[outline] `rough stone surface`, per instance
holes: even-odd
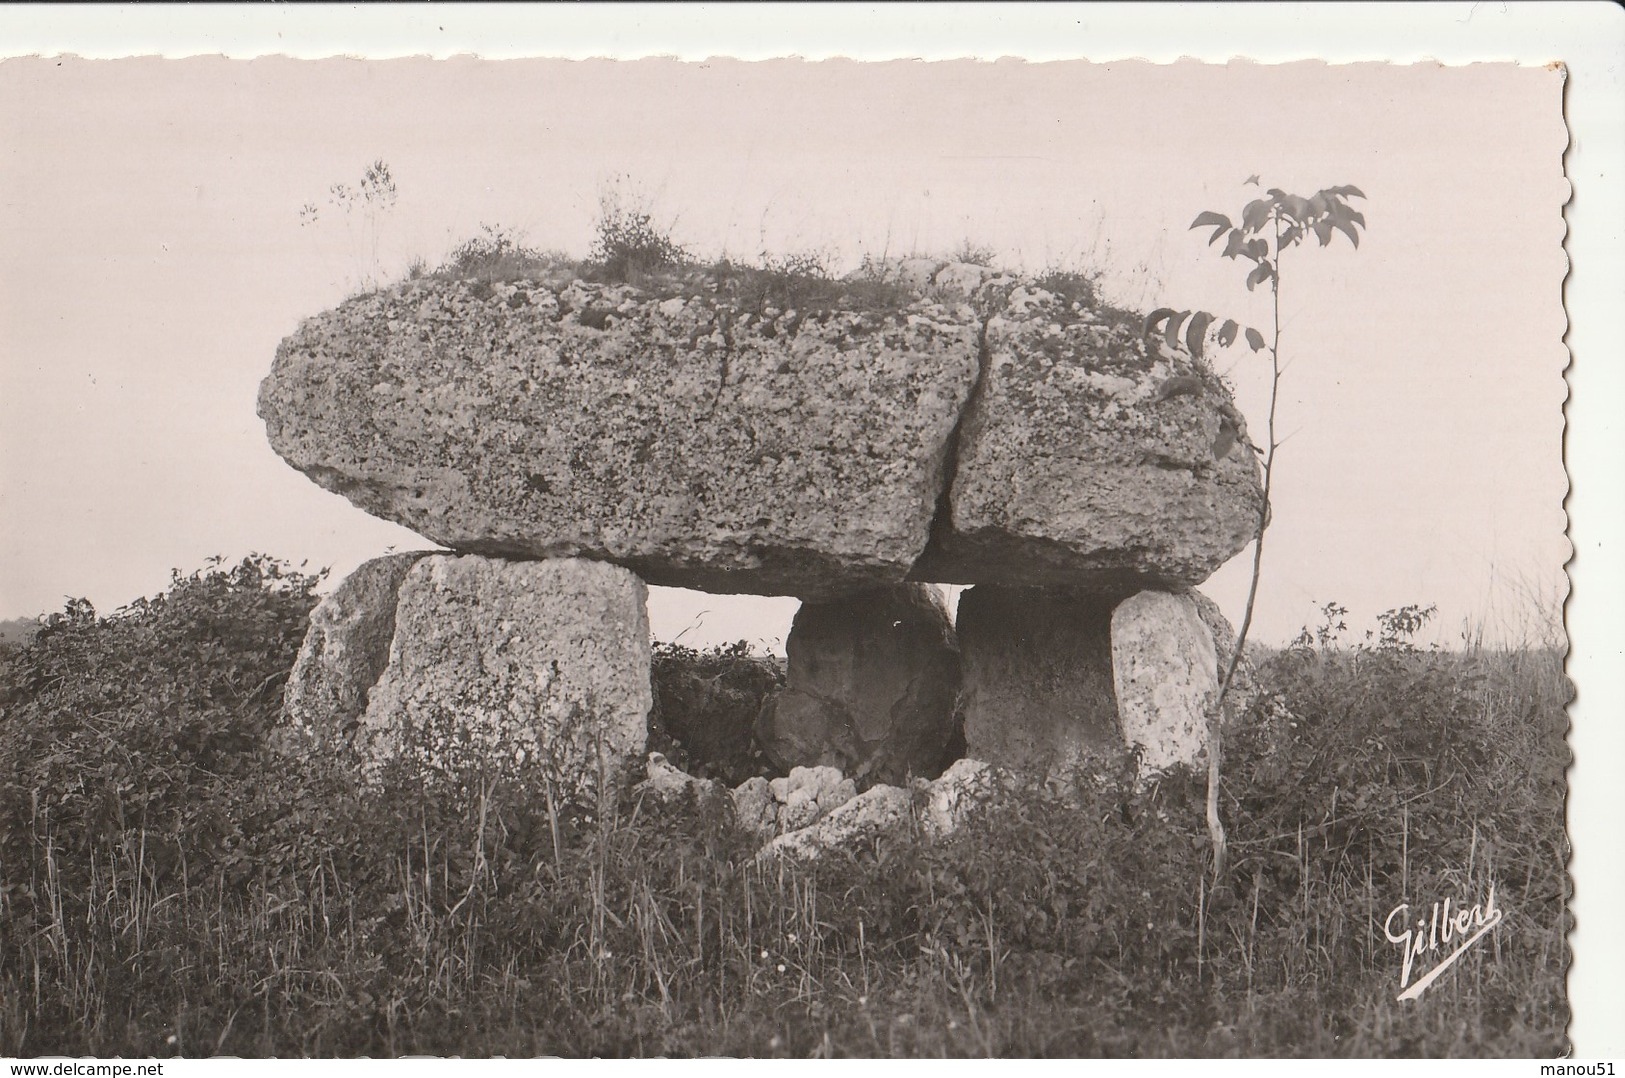
[[[965,757],[954,763],[936,779],[931,781],[916,780],[915,787],[922,794],[919,818],[924,833],[933,840],[945,837],[956,831],[983,805],[994,790],[998,779],[997,773],[985,762]]]
[[[778,804],[768,779],[758,776],[747,780],[731,792],[735,808],[736,817],[742,829],[761,838],[770,838],[778,833]]]
[[[1198,614],[1211,633],[1215,643],[1217,664],[1217,675],[1221,683],[1235,650],[1237,636],[1236,631],[1215,602],[1196,589],[1183,589],[1178,593],[1188,595],[1194,603]],[[1239,716],[1252,707],[1259,691],[1254,664],[1244,654],[1238,665],[1226,702],[1227,716]]]
[[[805,827],[840,805],[856,796],[855,784],[834,767],[793,767],[788,776],[771,780],[769,786],[777,806],[777,826],[780,831],[791,831]]]
[[[829,765],[864,783],[902,783],[912,776],[935,777],[946,763],[945,752],[955,733],[955,702],[960,684],[958,648],[949,615],[936,588],[914,583],[821,603],[805,603],[797,613],[786,643],[788,670],[785,688],[761,708],[756,735],[771,759],[781,767]]]
[[[720,789],[716,782],[691,775],[675,766],[660,752],[651,752],[648,757],[646,777],[634,790],[658,804],[671,804],[690,796],[701,798],[712,796]]]
[[[962,421],[956,444],[950,511],[934,528],[932,541],[910,579],[966,583],[1135,589],[1148,586],[1199,583],[1243,547],[1253,533],[1261,500],[1258,462],[1228,393],[1211,374],[1195,372],[1188,360],[1147,344],[1136,316],[1087,308],[1027,282],[1012,285],[1000,278],[982,288],[983,301],[1002,294],[1004,301],[986,322],[983,377]],[[1158,393],[1174,376],[1194,380],[1194,392]]]
[[[312,610],[309,628],[284,691],[284,719],[288,726],[329,749],[347,746],[367,707],[369,695],[387,665],[395,630],[398,593],[403,579],[424,553],[405,553],[373,559],[358,567]]]
[[[881,784],[847,801],[809,825],[780,835],[767,843],[756,856],[763,860],[784,856],[801,859],[813,858],[833,848],[848,848],[906,828],[912,822],[912,795],[907,789]]]
[[[649,639],[644,584],[624,568],[582,560],[511,562],[475,556],[430,556],[417,561],[401,584],[389,664],[371,694],[357,739],[363,747],[364,775],[375,780],[392,760],[430,778],[455,774],[466,766],[513,771],[521,777],[538,773],[562,797],[588,801],[600,780],[643,752],[651,700]]]
[[[960,702],[967,756],[1019,773],[1055,778],[1068,773],[1087,758],[1118,753],[1123,749],[1113,688],[1110,631],[1111,614],[1121,595],[978,585],[960,596],[957,624],[962,659],[963,685]]]
[[[899,309],[863,311],[740,310],[704,293],[655,296],[625,285],[512,283],[495,285],[429,278],[354,299],[305,323],[282,343],[258,401],[271,444],[295,468],[374,515],[399,523],[455,550],[492,555],[607,559],[633,569],[648,582],[714,591],[825,597],[900,581],[923,551],[942,486],[949,439],[976,378],[979,323],[971,305],[918,301]]]
[[[827,852],[869,844],[879,837],[902,834],[917,826],[924,837],[933,841],[948,837],[988,804],[995,791],[1010,780],[1009,776],[980,761],[963,758],[934,780],[916,779],[909,788],[880,784],[850,799],[798,830],[788,830],[767,842],[757,855],[763,860],[783,854],[802,859],[815,858]]]
[[[1219,690],[1218,659],[1213,632],[1202,618],[1191,595],[1144,590],[1120,603],[1111,616],[1112,669],[1120,725],[1126,744],[1140,746],[1140,766],[1147,771],[1161,771],[1177,763],[1195,764],[1206,758],[1209,712]]]

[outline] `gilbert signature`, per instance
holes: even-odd
[[[1401,1001],[1416,999],[1470,947],[1481,939],[1502,920],[1503,913],[1495,904],[1495,889],[1493,883],[1484,902],[1468,907],[1453,904],[1449,898],[1432,904],[1429,917],[1418,916],[1410,925],[1410,904],[1402,904],[1391,911],[1384,923],[1384,933],[1387,939],[1402,948],[1401,992],[1396,998]],[[1425,974],[1412,983],[1410,979],[1417,960],[1424,955],[1433,955],[1452,943],[1456,945]],[[1396,932],[1396,922],[1407,926]]]

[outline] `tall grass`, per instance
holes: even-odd
[[[904,833],[810,865],[759,861],[720,800],[654,807],[623,782],[608,812],[545,804],[476,774],[455,794],[398,784],[367,795],[336,765],[242,744],[234,783],[202,782],[153,756],[150,774],[184,787],[197,821],[225,821],[206,834],[182,820],[86,815],[78,807],[107,804],[132,772],[103,767],[94,738],[67,741],[77,788],[30,788],[46,764],[24,761],[0,820],[0,1054],[1003,1056],[1110,1055],[1556,1055],[1565,1051],[1567,888],[1563,817],[1567,681],[1555,649],[1426,651],[1311,646],[1272,654],[1258,670],[1263,691],[1231,741],[1224,794],[1235,862],[1222,887],[1209,886],[1201,777],[1178,771],[1144,790],[1106,776],[1060,794],[1013,791],[945,842]],[[1491,881],[1507,920],[1415,1002],[1399,1003],[1399,952],[1381,933],[1393,906],[1481,901]],[[55,711],[50,689],[30,685],[44,658],[27,648],[7,666],[0,746],[20,744],[26,723],[116,731],[116,714]],[[95,679],[97,630],[82,625],[77,662]],[[261,631],[298,637],[273,619]]]

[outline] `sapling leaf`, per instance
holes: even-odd
[[[1238,323],[1233,319],[1227,319],[1221,325],[1216,338],[1221,347],[1227,347],[1235,341],[1239,328]]]
[[[1246,285],[1249,291],[1254,290],[1257,285],[1268,280],[1272,274],[1271,264],[1266,261],[1261,261],[1249,275],[1246,280]]]
[[[1200,311],[1193,315],[1187,329],[1185,338],[1188,349],[1193,356],[1199,360],[1202,356],[1206,333],[1208,328],[1215,318],[1210,312]]]
[[[1182,325],[1192,312],[1187,310],[1175,314],[1168,320],[1165,333],[1165,340],[1170,350],[1178,352],[1179,343],[1179,332]]]
[[[1250,232],[1256,232],[1268,221],[1272,207],[1269,201],[1261,199],[1252,201],[1243,210],[1243,227]]]
[[[1144,336],[1151,337],[1163,320],[1175,314],[1174,309],[1164,307],[1152,311],[1145,319],[1142,332]]]
[[[1216,230],[1208,242],[1210,246],[1214,243],[1227,231],[1231,229],[1232,225],[1228,217],[1213,211],[1203,211],[1191,225],[1190,229],[1208,226],[1216,226]]]
[[[1255,352],[1262,350],[1265,346],[1265,341],[1262,334],[1254,328],[1248,327],[1245,331],[1245,338],[1251,349]]]
[[[1358,248],[1359,244],[1358,232],[1353,224],[1345,218],[1339,217],[1334,217],[1332,223],[1338,229],[1344,232],[1348,236],[1355,247]]]

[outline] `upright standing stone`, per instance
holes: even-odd
[[[284,691],[284,719],[290,727],[314,738],[318,744],[328,749],[347,746],[367,707],[370,693],[387,666],[394,634],[399,589],[409,570],[425,553],[405,553],[373,559],[359,566],[313,609],[307,633]]]
[[[785,688],[765,705],[757,722],[758,740],[780,767],[830,765],[860,780],[897,784],[911,775],[935,777],[948,762],[944,754],[955,733],[955,702],[960,683],[959,652],[950,618],[936,588],[914,583],[826,602],[803,604],[796,616],[786,642],[788,670]]]
[[[474,556],[433,556],[418,561],[401,584],[389,664],[371,694],[361,729],[366,775],[377,779],[391,763],[406,767],[408,774],[456,778],[472,769],[546,784],[563,800],[585,801],[624,763],[643,755],[652,692],[645,584],[624,568],[581,560],[511,562]]]
[[[1143,591],[1119,603],[1111,618],[1112,669],[1121,727],[1126,744],[1141,746],[1141,768],[1154,772],[1179,763],[1194,764],[1204,759],[1208,736],[1208,715],[1219,689],[1218,658],[1214,636],[1191,595],[1157,591]]]
[[[1237,642],[1237,633],[1216,603],[1195,588],[1177,589],[1176,594],[1184,595],[1191,599],[1198,615],[1210,631],[1216,647],[1217,675],[1221,684],[1235,653]],[[1226,717],[1241,715],[1251,708],[1259,692],[1255,666],[1244,654],[1237,664],[1234,677],[1225,701]]]
[[[980,585],[965,592],[959,602],[957,626],[963,669],[963,688],[960,699],[967,756],[1018,773],[1054,777],[1067,773],[1089,758],[1113,756],[1123,749],[1113,693],[1110,622],[1119,595]]]

